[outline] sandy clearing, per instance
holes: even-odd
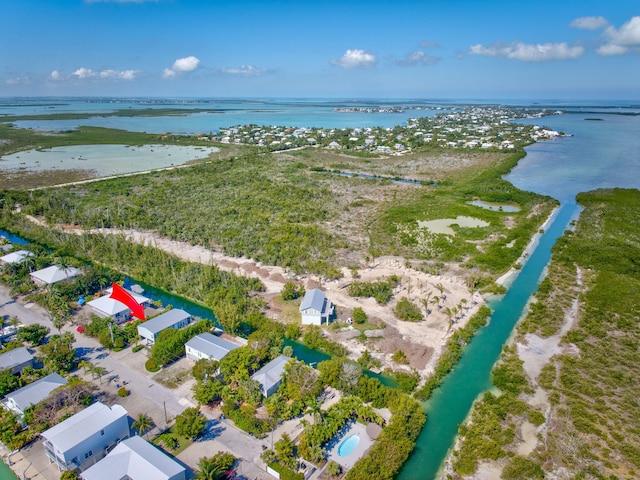
[[[404,258],[388,256],[376,258],[376,263],[360,270],[358,280],[363,281],[383,280],[395,275],[401,280],[394,292],[394,298],[386,305],[378,305],[372,298],[354,298],[348,295],[346,288],[341,288],[346,282],[354,280],[349,269],[342,269],[345,277],[337,281],[329,281],[315,275],[295,276],[281,267],[262,264],[249,258],[231,257],[205,247],[169,239],[154,232],[131,229],[98,228],[85,231],[75,226],[57,226],[66,233],[77,234],[88,233],[106,235],[122,235],[131,242],[160,249],[186,261],[216,266],[224,271],[230,271],[237,275],[259,278],[267,288],[262,294],[267,301],[280,292],[285,282],[289,280],[304,284],[305,288],[321,288],[337,307],[338,319],[344,321],[349,317],[353,308],[362,307],[370,319],[374,318],[393,328],[392,339],[375,356],[383,362],[382,366],[397,369],[398,365],[391,361],[390,354],[401,345],[412,365],[424,379],[432,372],[448,338],[455,330],[464,326],[468,320],[485,302],[480,295],[469,290],[463,278],[453,275],[431,275],[406,266]],[[422,300],[437,297],[442,299],[438,305],[430,304],[431,312],[424,321],[414,323],[397,320],[393,312],[398,300],[405,296],[424,311]],[[345,343],[354,357],[358,355],[364,348],[353,341]],[[449,328],[449,316],[446,310],[458,307],[459,312],[454,317],[453,327]],[[43,225],[43,220],[29,216],[30,221]]]

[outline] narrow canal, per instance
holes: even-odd
[[[536,289],[541,276],[550,259],[552,246],[579,210],[575,203],[562,205],[553,222],[541,237],[538,245],[521,270],[505,296],[489,305],[493,311],[489,324],[478,332],[467,347],[459,363],[425,404],[428,420],[417,441],[416,448],[402,470],[398,478],[402,480],[427,480],[435,478],[443,460],[454,441],[459,423],[463,422],[477,396],[491,387],[490,372],[493,365],[499,357],[502,347],[509,337],[515,324],[522,314],[529,298]]]

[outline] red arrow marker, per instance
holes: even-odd
[[[127,291],[116,283],[112,283],[112,294],[108,297],[119,301],[131,309],[132,315],[142,320],[146,320],[144,310],[144,306],[137,303],[134,297]]]

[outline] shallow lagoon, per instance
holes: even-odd
[[[521,210],[519,206],[508,204],[497,203],[491,202],[487,202],[480,200],[470,201],[466,202],[467,204],[477,206],[488,210],[506,212],[518,212]]]
[[[81,146],[69,146],[47,149],[23,151],[10,155],[0,157],[0,169],[14,171],[19,170],[34,171],[57,170],[91,170],[98,176],[108,176],[164,168],[183,164],[187,162],[199,159],[206,159],[210,154],[218,152],[217,148],[211,147],[160,145],[142,145],[138,146],[120,145],[83,145]]]
[[[427,221],[418,221],[418,226],[421,228],[427,228],[432,233],[438,234],[455,235],[455,231],[449,226],[456,224],[461,227],[475,228],[478,227],[485,227],[489,226],[489,223],[482,220],[466,216],[459,216],[454,219],[439,219]]]

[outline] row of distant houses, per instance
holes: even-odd
[[[54,265],[29,273],[32,280],[36,285],[41,286],[49,285],[74,278],[81,273],[80,270],[74,267],[65,267],[57,265]],[[19,250],[0,257],[0,265],[18,263],[20,263],[28,257],[33,256],[32,252],[25,250]]]

